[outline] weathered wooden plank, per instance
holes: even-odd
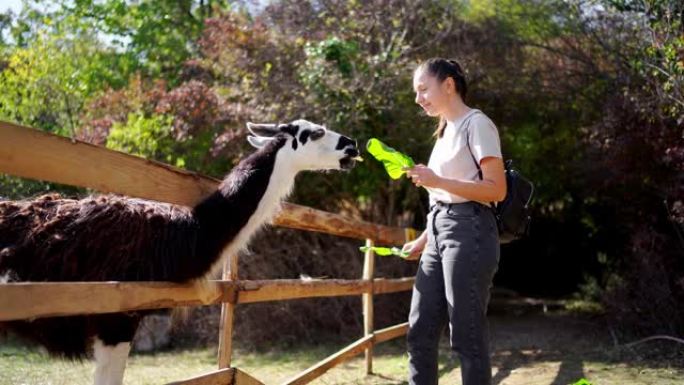
[[[376,294],[388,293],[410,289],[414,278],[407,277],[395,279],[375,279],[373,284],[368,280],[283,280],[209,281],[203,284],[177,284],[166,282],[52,282],[0,284],[0,320],[26,319],[44,317],[66,315],[107,313],[134,310],[165,308],[180,306],[197,306],[231,302],[237,298],[237,303],[247,303],[317,297],[357,295],[372,291]]]
[[[285,381],[282,385],[299,385],[308,383],[319,377],[333,367],[342,363],[359,354],[375,344],[396,338],[400,336],[405,335],[408,329],[408,322],[378,330],[373,333],[362,338],[344,348],[312,366],[299,374]]]
[[[236,368],[235,379],[235,385],[264,385],[263,383],[245,372],[240,369]]]
[[[213,372],[207,373],[184,380],[169,383],[166,385],[264,385],[262,382],[241,370],[237,368],[224,368]]]
[[[406,334],[408,330],[408,322],[400,324],[375,331],[373,335],[374,335],[374,342],[375,344],[379,343],[399,337]]]
[[[413,285],[415,281],[415,277],[402,277],[404,278],[388,279],[378,278],[374,279],[373,290],[375,294],[382,294],[412,290]]]
[[[342,280],[338,279],[322,280],[313,280],[309,281],[290,279],[280,279],[282,280],[240,281],[240,287],[237,303],[246,303],[294,299],[301,298],[322,297],[341,296],[361,294],[370,290],[371,286],[370,282],[365,280]]]
[[[239,290],[237,303],[247,303],[293,299],[317,297],[343,296],[368,293],[371,291],[375,294],[380,294],[411,290],[415,280],[413,276],[393,279],[373,279],[372,285],[370,279],[352,280],[331,279],[306,281],[293,279],[239,281]]]
[[[364,336],[372,335],[374,322],[373,321],[374,313],[373,290],[373,284],[370,291],[362,294],[362,312],[364,320]],[[364,254],[364,264],[362,276],[362,279],[367,280],[374,283],[373,277],[375,268],[375,258],[374,253],[372,250],[373,245],[373,240],[367,238],[366,243],[368,249]],[[366,349],[364,353],[366,366],[366,374],[372,374],[372,363],[373,347],[371,343]]]
[[[335,235],[361,239],[371,238],[378,244],[401,244],[406,242],[406,237],[410,236],[411,232],[407,232],[402,228],[385,226],[349,218],[340,215],[286,202],[283,205],[283,209],[273,222],[275,225],[303,230],[322,232]]]
[[[218,181],[158,162],[107,149],[102,147],[10,123],[0,121],[0,171],[17,176],[91,188],[99,191],[116,193],[190,206],[216,189]]]
[[[236,304],[228,302],[222,304],[220,325],[219,330],[218,365],[219,369],[230,367],[232,358],[232,340],[234,320],[235,308]],[[229,255],[223,269],[223,280],[237,281],[238,275],[238,254]]]
[[[32,319],[42,317],[84,314],[94,314],[136,310],[166,308],[184,306],[208,305],[227,301],[235,296],[235,283],[228,281],[212,281],[204,284],[177,284],[165,282],[62,282],[16,283],[0,284],[0,320]]]
[[[233,368],[226,368],[213,372],[204,374],[184,380],[169,383],[166,385],[236,385],[240,383],[236,381],[237,373],[237,369]],[[251,384],[248,382],[244,382],[241,384]]]
[[[289,379],[282,384],[285,385],[298,385],[308,383],[319,377],[327,371],[337,365],[359,354],[372,344],[373,340],[373,334],[362,338],[350,345],[321,361],[317,363],[301,373]]]

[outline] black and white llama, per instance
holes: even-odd
[[[225,256],[232,255],[245,248],[251,236],[275,216],[282,200],[290,194],[297,173],[306,170],[350,170],[360,158],[356,141],[303,119],[287,124],[248,124],[248,129],[255,136],[248,136],[249,143],[258,149],[232,169],[215,192],[193,207],[188,207],[109,194],[81,199],[66,199],[54,194],[31,200],[0,202],[0,281],[9,282],[42,281],[162,281],[185,282],[203,279],[221,267]],[[30,321],[15,321],[0,323],[0,328],[10,329],[45,346],[50,353],[69,358],[84,358],[92,347],[96,365],[94,383],[100,385],[120,384],[134,334],[145,312],[122,313],[44,318]]]

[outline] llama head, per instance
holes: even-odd
[[[355,166],[356,160],[361,160],[356,141],[350,138],[308,121],[299,119],[287,124],[263,124],[247,123],[248,130],[255,136],[247,136],[249,143],[256,148],[261,148],[277,137],[284,137],[288,141],[280,150],[286,162],[293,164],[298,170],[350,170]]]

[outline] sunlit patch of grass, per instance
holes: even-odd
[[[564,301],[564,308],[568,311],[573,313],[592,314],[601,314],[604,312],[604,308],[602,304],[598,302],[590,300],[582,299],[572,299]]]

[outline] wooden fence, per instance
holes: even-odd
[[[363,276],[357,280],[239,280],[237,255],[228,256],[221,279],[201,284],[177,284],[165,282],[56,282],[0,284],[0,321],[69,315],[106,313],[134,310],[222,304],[219,335],[218,370],[172,384],[230,384],[245,385],[262,383],[239,369],[231,367],[233,330],[235,306],[239,304],[300,298],[362,295],[364,334],[360,339],[282,383],[285,384],[307,384],[336,365],[364,352],[367,374],[372,373],[372,351],[375,344],[404,335],[408,329],[406,323],[378,330],[373,325],[373,295],[411,290],[414,278],[374,279],[374,256],[371,251],[364,254]],[[195,173],[97,146],[9,123],[0,121],[0,172],[17,176],[66,184],[188,206],[193,205],[215,190],[220,181]],[[401,244],[415,238],[415,229],[382,226],[299,205],[284,202],[283,209],[274,220],[273,225],[363,239],[369,247],[375,244]]]

